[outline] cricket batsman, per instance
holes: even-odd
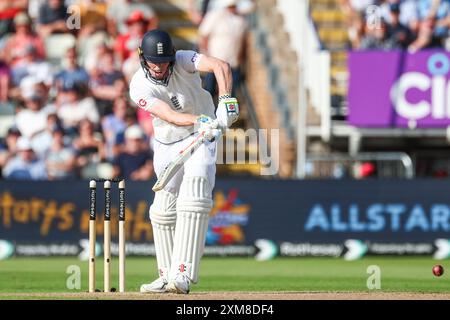
[[[130,96],[137,105],[152,114],[155,138],[154,149],[154,164],[155,172],[158,178],[170,161],[199,135],[205,135],[206,141],[192,155],[162,190],[156,192],[149,213],[152,224],[159,276],[156,280],[148,284],[143,284],[139,290],[143,293],[157,293],[170,292],[188,295],[191,283],[198,282],[199,265],[203,252],[208,224],[209,214],[213,206],[212,193],[215,183],[216,163],[216,143],[222,131],[229,127],[238,119],[239,109],[237,100],[230,95],[232,88],[232,75],[230,65],[222,60],[193,51],[185,50],[175,51],[169,34],[161,30],[151,30],[144,35],[139,51],[141,67],[134,75],[130,84]],[[202,88],[199,72],[213,72],[217,80],[219,96],[219,103],[216,111],[211,95]]]

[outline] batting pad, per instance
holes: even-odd
[[[199,264],[205,243],[205,239],[207,231],[209,214],[212,208],[212,203],[211,188],[207,179],[203,177],[184,177],[180,190],[177,202],[177,218],[175,231],[174,248],[172,258],[172,264],[169,277],[173,278],[177,273],[182,272],[190,279],[190,281],[196,283],[198,279]]]
[[[156,253],[159,275],[167,278],[170,268],[173,249],[173,240],[175,231],[176,215],[176,196],[168,191],[162,190],[155,193],[155,197],[149,211],[152,224],[155,249]]]

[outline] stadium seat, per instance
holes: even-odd
[[[322,41],[327,42],[344,42],[348,40],[348,34],[347,30],[341,29],[323,29],[319,30],[319,36]]]
[[[325,24],[332,24],[337,22],[340,23],[344,22],[346,18],[342,11],[334,10],[330,9],[332,10],[316,11],[312,11],[311,14],[312,17],[315,22]]]
[[[60,67],[61,60],[68,49],[76,45],[76,38],[71,34],[55,34],[50,36],[45,39],[45,47],[47,56],[47,60],[55,67]]]
[[[173,37],[185,39],[195,44],[198,40],[198,31],[197,27],[178,27],[176,28],[172,28],[168,31]]]

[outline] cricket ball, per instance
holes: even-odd
[[[433,274],[438,277],[443,275],[444,272],[444,268],[440,265],[435,265],[432,270]]]

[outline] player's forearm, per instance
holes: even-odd
[[[173,111],[167,111],[169,112],[164,112],[159,114],[155,114],[156,116],[165,121],[174,124],[178,126],[190,126],[195,124],[196,122],[197,116],[192,114],[186,114],[180,113]]]
[[[168,105],[164,102],[159,100],[149,109],[153,116],[157,117],[165,121],[178,126],[190,126],[196,123],[197,116],[192,114],[188,114],[180,113],[175,111]]]
[[[177,113],[175,112],[170,118],[165,121],[167,121],[174,124],[178,126],[190,126],[195,124],[196,122],[197,116],[192,114],[187,114]]]
[[[232,78],[232,74],[230,64],[222,60],[207,55],[203,55],[198,64],[197,70],[203,72],[213,72],[215,76],[218,86],[219,95],[230,94],[232,90],[233,81]]]
[[[231,68],[229,64],[223,61],[219,60],[217,64],[215,65],[214,69],[214,73],[217,83],[219,96],[227,94],[230,94],[232,91],[232,84],[233,84]]]

